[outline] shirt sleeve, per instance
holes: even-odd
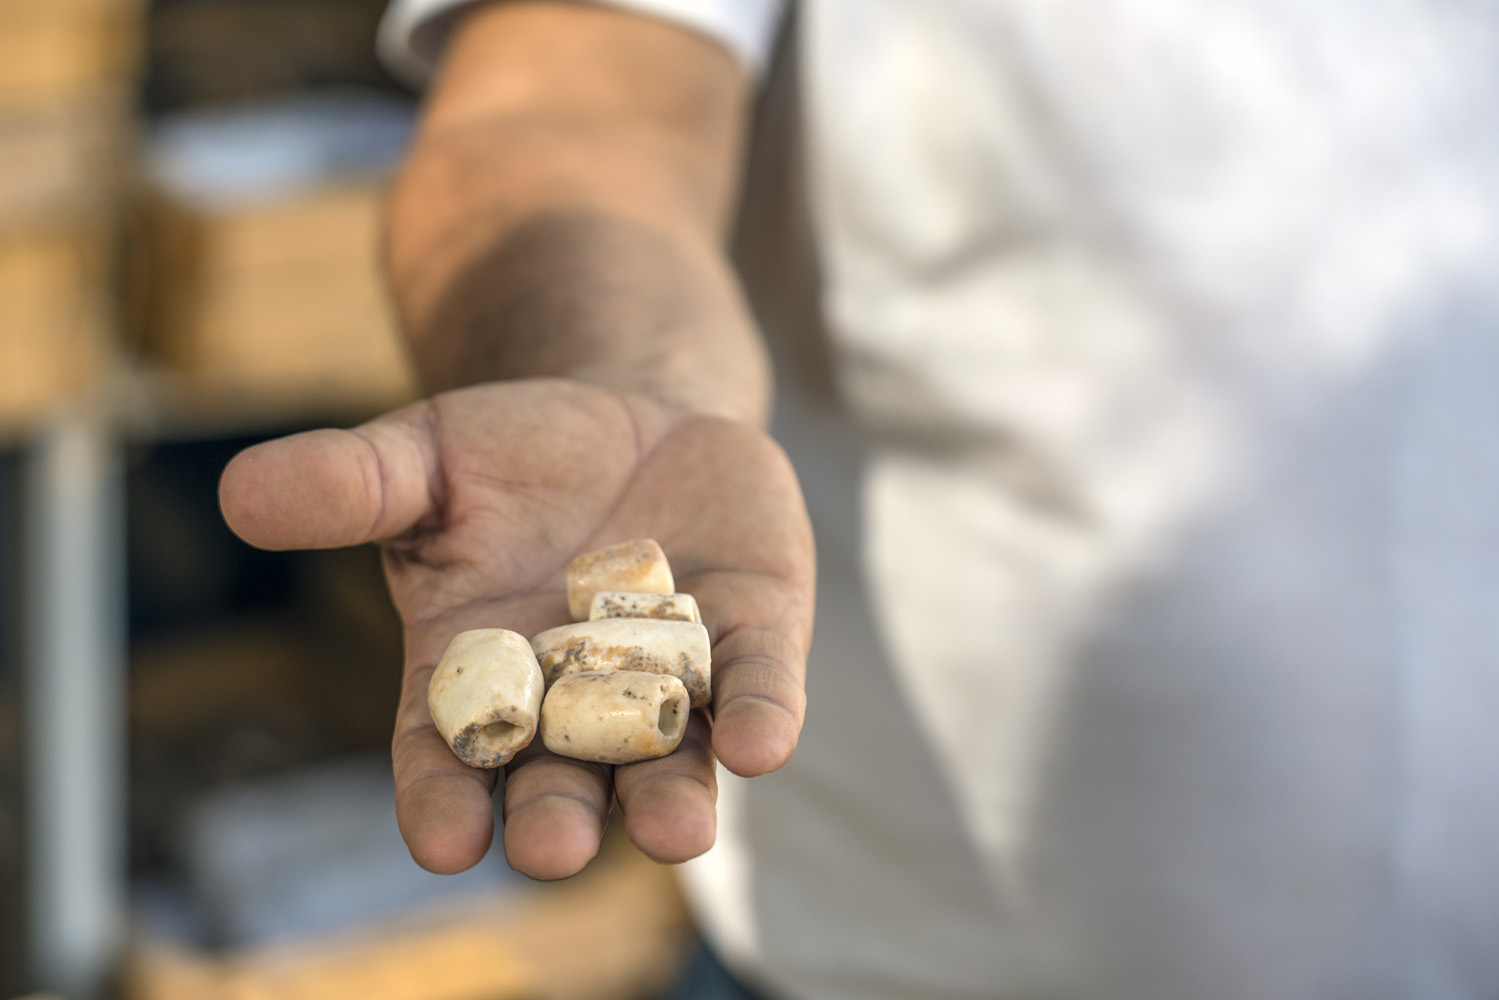
[[[704,34],[725,46],[752,74],[759,76],[768,64],[778,28],[787,0],[589,0],[666,19]],[[377,46],[382,59],[393,72],[416,85],[425,82],[440,59],[456,14],[480,0],[392,0],[380,25]]]

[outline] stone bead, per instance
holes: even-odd
[[[626,670],[671,675],[683,682],[693,708],[706,707],[711,701],[711,651],[707,629],[699,623],[656,619],[608,618],[556,627],[537,634],[531,642],[548,689],[562,677],[570,673]]]
[[[580,555],[569,564],[565,575],[570,613],[575,622],[587,620],[594,595],[600,590],[639,593],[671,594],[676,590],[671,569],[659,544],[654,539],[639,539],[625,542]]]
[[[535,736],[544,692],[543,675],[530,643],[516,632],[490,628],[464,631],[453,638],[430,678],[427,694],[428,706],[439,732],[462,762],[474,767],[491,768],[505,764]]]
[[[669,675],[624,670],[620,671],[573,673],[560,678],[549,690],[541,708],[540,735],[548,750],[560,755],[599,763],[624,764],[665,756],[677,748],[685,731],[689,710],[687,692],[679,680]]]
[[[647,594],[616,591],[600,591],[594,595],[588,617],[590,621],[611,618],[639,618],[687,621],[700,624],[702,620],[698,605],[692,595],[683,593],[661,594]]]

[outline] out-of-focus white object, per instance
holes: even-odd
[[[124,475],[104,414],[96,410],[63,411],[38,432],[26,453],[21,537],[25,540],[24,587],[27,614],[24,620],[27,814],[30,854],[26,875],[29,900],[27,932],[31,974],[37,986],[80,1000],[101,998],[123,943],[127,849],[123,828],[126,783],[125,684],[127,649],[124,598]]]
[[[743,65],[756,72],[763,70],[767,64],[786,0],[632,0],[624,6],[677,23],[720,41]],[[391,68],[415,84],[427,80],[440,56],[454,18],[476,0],[397,0],[390,6],[380,31],[378,46],[382,57]]]
[[[408,101],[371,92],[348,89],[295,95],[279,100],[233,107],[181,112],[165,118],[150,132],[146,169],[154,184],[200,209],[226,209],[254,202],[289,196],[335,178],[388,173],[403,154],[412,127],[413,109]]]
[[[458,875],[434,875],[414,863],[397,829],[389,759],[383,756],[333,762],[214,792],[192,808],[184,826],[183,851],[190,896],[215,945],[238,946],[287,941],[354,928],[384,919],[395,919],[425,905],[499,891],[508,886],[520,890],[524,880],[509,869],[500,850],[494,850],[476,867]]]

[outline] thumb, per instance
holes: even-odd
[[[334,548],[387,539],[400,534],[437,510],[434,485],[439,481],[440,459],[432,428],[430,403],[418,403],[350,430],[318,429],[255,445],[234,457],[223,472],[219,488],[220,507],[228,526],[246,542],[264,549]]]

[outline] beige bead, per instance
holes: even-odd
[[[683,593],[662,594],[645,594],[616,591],[600,591],[594,595],[588,617],[590,621],[609,618],[640,618],[674,620],[698,623],[702,621],[698,605],[692,595]]]
[[[531,640],[547,686],[551,687],[561,677],[572,673],[624,670],[673,675],[685,685],[693,708],[706,707],[711,699],[711,651],[706,627],[697,623],[656,619],[608,618],[561,626],[541,632]]]
[[[614,764],[625,764],[665,756],[677,748],[685,732],[689,711],[687,691],[674,676],[635,671],[579,672],[560,678],[549,690],[541,708],[540,735],[546,747],[554,753],[582,760]]]
[[[509,762],[535,735],[544,692],[543,675],[530,644],[519,633],[493,628],[464,631],[453,638],[428,682],[428,707],[438,730],[460,760],[472,767],[493,768]]]
[[[670,567],[659,544],[653,538],[629,541],[580,555],[569,564],[566,575],[569,609],[574,622],[587,620],[594,596],[599,590],[639,593],[672,594],[676,589]]]

